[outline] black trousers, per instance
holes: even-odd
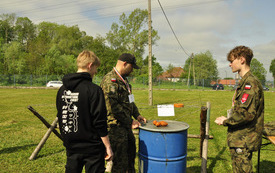
[[[66,169],[65,173],[81,173],[84,165],[85,167],[85,172],[88,173],[104,173],[105,171],[105,162],[104,158],[105,156],[105,152],[93,154],[88,154],[90,153],[85,154],[75,153],[71,153],[67,151],[67,162],[65,167]]]

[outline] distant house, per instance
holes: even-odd
[[[234,86],[236,84],[236,80],[234,79],[220,79],[220,81],[219,79],[217,83],[217,81],[213,81],[212,80],[211,85],[217,84],[215,83],[222,84],[228,86]]]
[[[167,80],[173,82],[178,82],[180,79],[181,75],[185,73],[185,72],[182,67],[174,67],[174,68],[168,71],[163,72],[160,76],[157,77],[158,80]]]

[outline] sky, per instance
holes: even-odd
[[[235,77],[230,68],[226,57],[228,52],[236,46],[243,45],[250,47],[253,50],[255,58],[262,63],[267,72],[266,79],[273,81],[272,75],[269,71],[270,64],[275,57],[275,0],[173,0],[151,0],[152,22],[152,27],[157,30],[160,38],[151,50],[153,54],[164,69],[170,64],[176,67],[181,66],[183,67],[187,59],[192,53],[196,54],[210,51],[217,63],[220,78],[231,77]],[[69,26],[78,25],[81,31],[85,31],[89,35],[95,37],[98,35],[105,37],[107,32],[110,31],[112,23],[119,23],[119,16],[123,13],[128,15],[137,8],[144,9],[148,9],[148,0],[57,0],[0,0],[0,14],[6,14],[15,13],[17,17],[28,17],[34,24],[38,24],[44,21],[52,22]],[[147,49],[143,57],[145,57],[149,54]],[[166,16],[171,26],[167,23]],[[162,11],[161,5],[164,11]],[[173,34],[172,28],[175,34]]]

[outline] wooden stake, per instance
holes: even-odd
[[[200,138],[199,136],[200,140],[200,158],[202,158],[202,154],[203,142],[205,138],[205,129],[206,121],[207,111],[207,107],[203,107],[205,106],[201,107],[200,122]]]
[[[51,126],[37,111],[33,108],[30,106],[28,106],[28,108],[34,115],[40,119],[47,128],[50,128]],[[53,130],[52,130],[55,135],[62,140],[62,138],[58,131],[55,130],[56,124]]]
[[[56,118],[49,129],[48,130],[40,142],[37,146],[36,148],[30,157],[29,160],[31,160],[35,159],[37,155],[43,146],[50,135],[51,133],[54,129],[58,121],[58,120],[57,116]]]
[[[203,149],[202,158],[201,173],[207,173],[207,160],[208,144],[209,133],[210,121],[210,102],[207,102],[207,116],[205,132],[205,138],[203,142]]]

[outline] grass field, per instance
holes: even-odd
[[[30,105],[51,124],[56,116],[55,98],[58,89],[48,89],[42,88],[38,89],[0,88],[0,106],[1,110],[0,117],[0,172],[34,172],[53,173],[64,172],[64,166],[66,158],[65,150],[60,139],[53,134],[49,138],[44,146],[39,153],[37,159],[32,161],[28,159],[47,130],[40,120],[31,113],[27,108]],[[148,94],[147,90],[134,90],[135,99],[141,114],[149,120],[160,119],[157,115],[157,104],[163,104],[184,103],[184,108],[175,108],[175,117],[163,117],[162,119],[181,121],[188,123],[190,127],[187,132],[190,134],[199,134],[200,124],[200,112],[201,106],[206,106],[206,102],[211,102],[210,133],[215,138],[208,141],[208,150],[207,173],[223,173],[231,172],[231,162],[228,148],[226,142],[226,128],[215,124],[214,123],[215,118],[222,115],[226,115],[226,110],[230,108],[233,91],[191,90],[154,90],[153,94],[154,106],[148,106]],[[199,154],[200,139],[188,138],[187,149],[187,173],[194,173],[200,172],[201,162]],[[260,172],[269,173],[275,171],[275,146],[272,144],[262,147],[261,153]],[[265,122],[274,121],[275,115],[275,92],[265,92]],[[257,153],[254,153],[253,160],[254,172],[256,172],[257,164]],[[138,156],[135,163],[138,170]],[[263,144],[270,142],[264,139]]]

